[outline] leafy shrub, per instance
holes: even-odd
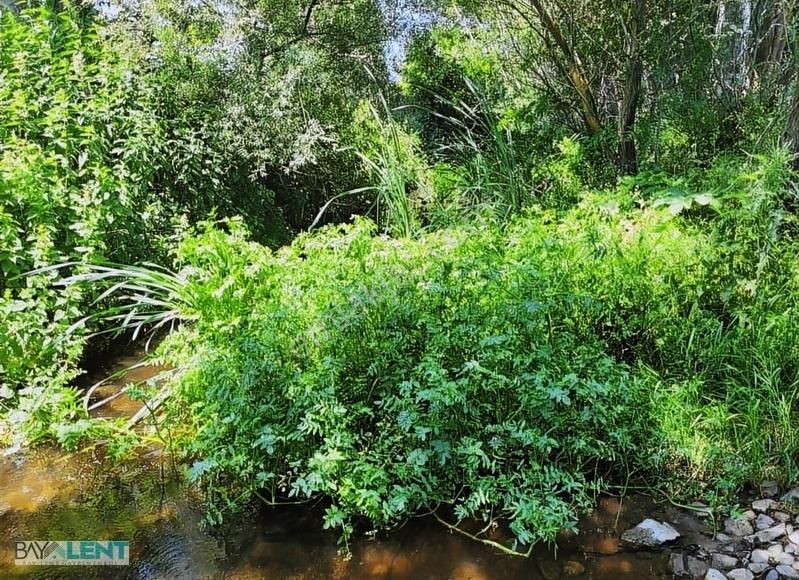
[[[158,123],[138,99],[140,95],[123,60],[107,48],[94,26],[84,24],[77,11],[67,6],[57,14],[45,8],[28,8],[17,15],[8,11],[0,12],[0,107],[4,113],[0,128],[0,345],[0,393],[5,401],[15,398],[14,389],[20,385],[27,400],[23,408],[32,413],[58,396],[52,391],[76,375],[75,364],[81,350],[79,339],[61,340],[60,335],[83,311],[93,295],[76,288],[58,292],[50,287],[52,274],[19,277],[29,270],[64,260],[94,261],[108,255],[127,262],[146,254],[158,256],[157,234],[165,229],[169,215],[158,198],[148,197],[144,186],[151,169],[151,140],[157,139]]]

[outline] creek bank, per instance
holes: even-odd
[[[642,549],[665,548],[669,551],[669,565],[675,577],[702,580],[799,580],[799,487],[791,489],[780,496],[779,486],[774,482],[764,482],[760,489],[762,497],[750,502],[748,509],[726,518],[722,523],[723,531],[719,531],[706,524],[694,527],[689,542],[670,523],[647,519],[624,533],[621,538],[629,547]]]

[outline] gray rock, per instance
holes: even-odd
[[[756,562],[758,563],[752,562],[747,567],[753,574],[758,575],[762,574],[765,570],[769,568],[769,564],[765,562]]]
[[[778,565],[775,570],[779,573],[781,577],[791,579],[799,579],[799,572],[791,566],[782,565]]]
[[[652,548],[659,547],[675,540],[680,537],[679,532],[666,522],[660,523],[652,519],[645,519],[635,527],[624,532],[621,537],[621,541],[625,544],[632,547],[647,547]]]
[[[707,571],[704,580],[727,580],[727,577],[720,571],[712,568]]]
[[[786,502],[792,502],[799,503],[799,487],[795,487],[782,496],[781,501]]]
[[[781,522],[786,523],[790,521],[791,517],[789,514],[781,511],[776,511],[771,514],[774,519]]]
[[[786,553],[791,554],[796,554],[797,552],[797,545],[790,542],[789,542],[785,544],[784,548],[783,548]]]
[[[783,552],[783,549],[782,545],[778,543],[770,546],[767,548],[767,552],[772,560],[776,560]]]
[[[771,480],[763,481],[760,486],[760,490],[764,497],[769,498],[775,497],[779,494],[780,488],[779,482]]]
[[[756,529],[761,530],[771,527],[775,524],[775,520],[767,515],[765,514],[759,514],[755,521],[755,525]]]
[[[730,517],[725,520],[724,527],[725,532],[732,536],[738,537],[751,535],[754,531],[750,522],[745,519],[735,518]]]
[[[757,500],[752,503],[752,508],[757,512],[762,513],[766,512],[773,507],[777,503],[771,499],[760,499],[762,500]]]
[[[756,539],[762,544],[770,543],[784,536],[786,532],[786,527],[784,523],[781,523],[769,528],[760,531],[755,534]]]
[[[743,512],[743,517],[748,520],[751,521],[755,520],[757,514],[752,510],[750,509]]]
[[[674,575],[680,577],[701,578],[706,575],[709,568],[708,564],[702,560],[690,555],[682,553],[672,553],[670,559],[672,571]]]
[[[741,568],[730,571],[727,574],[728,579],[733,580],[754,580],[754,574],[750,571],[744,568]]]
[[[762,580],[779,580],[779,574],[776,570],[772,569],[770,569],[765,575]]]
[[[715,535],[715,539],[720,542],[728,542],[732,541],[732,538],[728,535],[722,532],[720,532]]]
[[[711,558],[711,567],[724,570],[735,568],[738,564],[738,560],[736,557],[724,554],[714,553]]]
[[[796,545],[799,545],[799,531],[794,531],[796,532],[791,533],[788,538],[789,541]]]
[[[775,558],[776,564],[780,565],[784,565],[791,566],[794,564],[794,558],[792,554],[782,553]]]
[[[750,558],[749,558],[751,562],[758,563],[766,563],[770,560],[770,555],[768,551],[761,549],[756,549],[751,552]]]

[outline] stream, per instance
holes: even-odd
[[[0,457],[0,579],[110,578],[152,580],[203,579],[450,579],[466,580],[501,579],[549,580],[571,577],[601,580],[670,578],[667,552],[627,552],[619,547],[619,535],[646,517],[667,519],[682,531],[686,545],[700,532],[701,522],[644,496],[600,497],[596,510],[581,519],[579,535],[562,535],[555,550],[539,545],[528,559],[500,555],[496,550],[449,531],[432,517],[413,518],[392,533],[358,538],[351,543],[352,557],[346,558],[338,553],[335,533],[321,530],[322,506],[255,507],[217,528],[202,525],[203,499],[176,475],[170,458],[154,447],[119,465],[105,458],[99,447],[74,454],[47,447]],[[13,541],[17,540],[63,540],[67,539],[113,539],[130,541],[130,566],[14,566]],[[108,397],[128,382],[145,380],[160,369],[141,367],[97,390],[97,397]],[[123,395],[100,409],[104,416],[131,416],[140,405]],[[139,351],[115,357],[98,374],[129,367],[141,359]]]

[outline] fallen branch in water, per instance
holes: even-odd
[[[507,555],[522,557],[527,558],[531,555],[533,548],[532,543],[526,552],[519,552],[494,541],[483,538],[465,531],[457,526],[447,522],[436,513],[434,511],[433,515],[439,522],[452,531],[457,532],[473,540],[495,548]]]

